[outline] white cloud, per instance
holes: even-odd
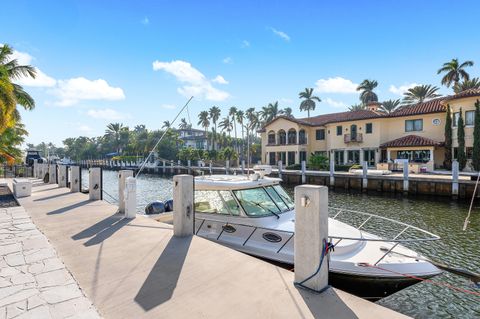
[[[200,99],[204,99],[214,101],[223,101],[230,97],[229,93],[213,87],[212,82],[207,79],[202,73],[192,66],[189,62],[178,60],[170,62],[162,62],[157,60],[153,62],[153,70],[157,71],[161,70],[171,74],[180,82],[187,84],[178,88],[177,91],[181,94],[187,97],[192,96],[192,95]]]
[[[282,31],[280,31],[274,28],[270,28],[271,31],[276,35],[286,41],[289,42],[291,39],[289,35]]]
[[[246,40],[243,40],[242,43],[241,47],[243,48],[250,47],[250,42]]]
[[[282,98],[281,97],[280,102],[287,103],[293,103],[293,100],[288,98]]]
[[[171,104],[163,104],[162,103],[161,108],[168,109],[176,109],[176,106]]]
[[[217,75],[213,80],[212,78],[212,82],[218,83],[221,84],[226,84],[230,83],[221,76],[222,75]]]
[[[356,89],[358,86],[358,84],[352,82],[351,80],[340,77],[333,77],[335,78],[321,79],[316,82],[316,89],[318,92],[325,93],[357,93]]]
[[[56,87],[48,92],[50,93],[59,99],[53,104],[60,106],[70,106],[75,104],[82,100],[121,100],[125,99],[124,91],[120,88],[110,86],[104,79],[90,80],[83,77],[79,77],[66,80],[59,80]]]
[[[329,105],[334,107],[337,108],[343,108],[347,106],[346,104],[340,101],[337,101],[330,98],[324,98],[326,99],[322,99],[322,101]]]
[[[77,130],[83,133],[87,134],[91,134],[93,131],[93,129],[92,128],[88,126],[83,124],[79,124],[77,128]]]
[[[145,18],[141,20],[141,23],[144,25],[148,25],[149,23],[150,22],[148,17],[145,17]]]
[[[35,78],[25,77],[15,80],[15,84],[16,83],[23,86],[40,87],[53,87],[56,83],[55,79],[47,75],[37,68],[35,68],[37,72]],[[27,53],[14,50],[11,56],[12,59],[16,59],[19,65],[30,65],[34,59],[31,55]]]
[[[112,109],[106,108],[108,109],[93,110],[95,109],[88,110],[87,115],[91,117],[96,119],[113,120],[119,120],[127,118],[127,114],[123,114],[116,111]]]
[[[389,90],[390,92],[401,96],[409,89],[419,85],[420,84],[415,83],[411,83],[409,84],[405,84],[398,87],[394,86],[395,85],[390,85]]]
[[[233,63],[233,59],[231,57],[227,57],[225,58],[221,61],[225,64],[231,64]]]

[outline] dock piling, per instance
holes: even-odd
[[[56,182],[56,174],[57,176],[56,169],[56,164],[50,164],[49,167],[49,184],[55,184]]]
[[[136,180],[133,176],[129,176],[125,178],[124,201],[124,206],[125,218],[127,218],[132,219],[136,217],[136,184]]]
[[[368,162],[366,161],[364,161],[362,167],[362,192],[366,192],[368,188],[368,176],[367,178],[368,170]]]
[[[70,190],[72,193],[75,192],[79,192],[81,187],[81,171],[80,166],[72,166],[70,167],[71,175]]]
[[[295,230],[294,253],[295,274],[294,278],[296,283],[319,292],[324,290],[328,285],[328,256],[325,256],[322,262],[322,253],[325,249],[324,245],[328,240],[328,188],[324,186],[310,185],[303,185],[295,187],[295,209],[296,213],[295,222]]]
[[[405,195],[408,194],[409,188],[409,166],[408,161],[405,161],[403,167],[403,192]]]
[[[281,159],[279,162],[278,160],[278,176],[281,180],[282,178],[282,173],[283,167]]]
[[[67,166],[65,165],[59,165],[58,168],[58,186],[61,187],[67,187]]]
[[[193,185],[193,176],[184,174],[182,175],[176,175],[173,177],[174,187],[173,197],[174,207],[173,216],[174,236],[179,237],[185,237],[193,235],[194,225]]]
[[[454,199],[458,198],[459,190],[459,163],[457,160],[453,160],[452,165],[452,196]]]
[[[330,187],[334,187],[335,185],[335,179],[334,175],[335,171],[335,163],[333,157],[331,160],[330,158],[330,162],[329,179],[329,185]]]
[[[101,168],[99,167],[92,167],[90,168],[89,169],[89,199],[92,200],[101,200],[102,198],[102,176]]]
[[[118,201],[119,213],[125,213],[126,201],[125,197],[126,179],[129,177],[133,177],[133,171],[131,170],[120,170],[118,173],[118,195],[119,193]]]
[[[302,184],[305,184],[306,182],[306,173],[305,175],[306,167],[306,163],[307,162],[303,161],[301,163],[301,180]]]

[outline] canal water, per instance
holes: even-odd
[[[480,206],[474,210],[467,232],[462,231],[463,222],[468,212],[468,205],[439,198],[405,198],[390,196],[381,196],[335,192],[331,191],[329,195],[329,204],[333,206],[372,213],[404,222],[425,229],[442,237],[441,241],[412,246],[418,252],[434,260],[447,264],[466,268],[473,271],[480,272]],[[468,280],[446,273],[434,278],[432,283],[422,282],[381,300],[377,303],[415,318],[480,318],[480,297],[446,288],[446,284],[473,291],[480,292],[480,288],[475,288]],[[146,204],[156,200],[164,200],[172,198],[173,188],[171,179],[149,174],[139,176],[137,184],[137,199],[139,211],[143,211]],[[118,196],[118,183],[117,172],[111,171],[103,171],[104,191],[110,195],[104,194],[104,199],[113,202]],[[84,169],[82,178],[84,187],[88,184],[88,175]],[[286,187],[292,193],[294,188]]]

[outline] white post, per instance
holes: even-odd
[[[187,161],[188,165],[187,163],[188,169],[188,174],[191,174],[191,160],[189,160]]]
[[[102,198],[102,189],[101,172],[101,168],[97,167],[91,167],[89,170],[89,199],[92,200],[101,200]]]
[[[228,160],[226,160],[225,167],[226,175],[230,174],[229,173],[230,161]]]
[[[70,190],[72,192],[79,192],[81,187],[81,170],[80,166],[71,166],[70,169],[71,173]]]
[[[38,159],[34,159],[33,162],[33,176],[34,178],[38,178]]]
[[[67,187],[67,166],[65,165],[59,165],[58,168],[59,175],[58,182],[59,187]]]
[[[322,253],[325,248],[323,243],[328,241],[328,188],[324,186],[308,185],[295,186],[295,212],[296,210],[295,223],[294,258],[295,270],[295,282],[307,287],[316,291],[321,291],[328,286],[328,256],[325,256],[317,274],[316,272],[320,264]],[[313,277],[308,279],[314,273]]]
[[[49,184],[56,184],[56,164],[50,164],[49,169]]]
[[[282,161],[280,161],[282,160],[278,161],[278,176],[281,180],[282,178],[282,171],[283,167],[282,165]]]
[[[177,174],[180,174],[181,170],[180,171],[181,160],[178,160],[177,163]]]
[[[242,160],[241,165],[242,174],[245,174],[245,160]]]
[[[120,170],[118,173],[118,192],[119,196],[118,201],[119,213],[125,213],[126,201],[124,195],[125,195],[126,179],[129,177],[133,177],[133,171],[131,170]]]
[[[330,179],[329,186],[334,186],[335,182],[335,176],[334,178],[335,168],[335,162],[333,158],[331,158],[330,161],[330,168],[329,175]]]
[[[211,176],[212,174],[212,163],[210,160],[209,167],[209,172]]]
[[[189,175],[177,175],[173,177],[174,187],[173,198],[174,204],[173,218],[174,232],[174,236],[181,237],[192,236],[194,231],[193,194],[193,176]]]
[[[408,160],[404,162],[403,169],[403,191],[405,194],[408,193],[409,187],[409,164]]]
[[[368,163],[367,161],[363,161],[362,170],[362,190],[365,191],[367,190],[368,186],[368,180],[367,176],[368,170]]]
[[[303,161],[301,163],[301,181],[303,185],[306,181],[306,173],[305,175],[306,168],[306,163],[307,162]]]
[[[162,161],[162,165],[163,169],[162,167],[162,173],[165,174],[166,172],[166,161],[164,160]]]
[[[125,182],[124,196],[125,201],[124,206],[125,218],[129,218],[131,219],[136,217],[136,180],[134,177],[130,176],[125,179]]]
[[[457,160],[453,160],[452,165],[452,195],[455,197],[457,197],[459,192],[459,182],[458,184],[459,176],[459,164]]]

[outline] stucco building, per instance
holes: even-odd
[[[473,131],[476,99],[480,99],[480,90],[468,90],[456,95],[438,98],[425,102],[404,107],[389,114],[379,112],[379,103],[372,103],[364,110],[334,113],[299,119],[280,116],[265,124],[260,131],[262,140],[262,162],[275,166],[280,159],[284,165],[298,164],[303,160],[307,160],[312,153],[322,154],[334,160],[336,164],[348,164],[368,162],[369,166],[376,167],[380,163],[390,163],[397,159],[408,159],[412,163],[418,164],[418,169],[430,171],[443,166],[444,154],[446,107],[450,104],[453,120],[453,152],[455,158],[458,145],[457,134],[457,123],[461,108],[465,126],[465,140],[467,157],[471,159],[473,143]]]

